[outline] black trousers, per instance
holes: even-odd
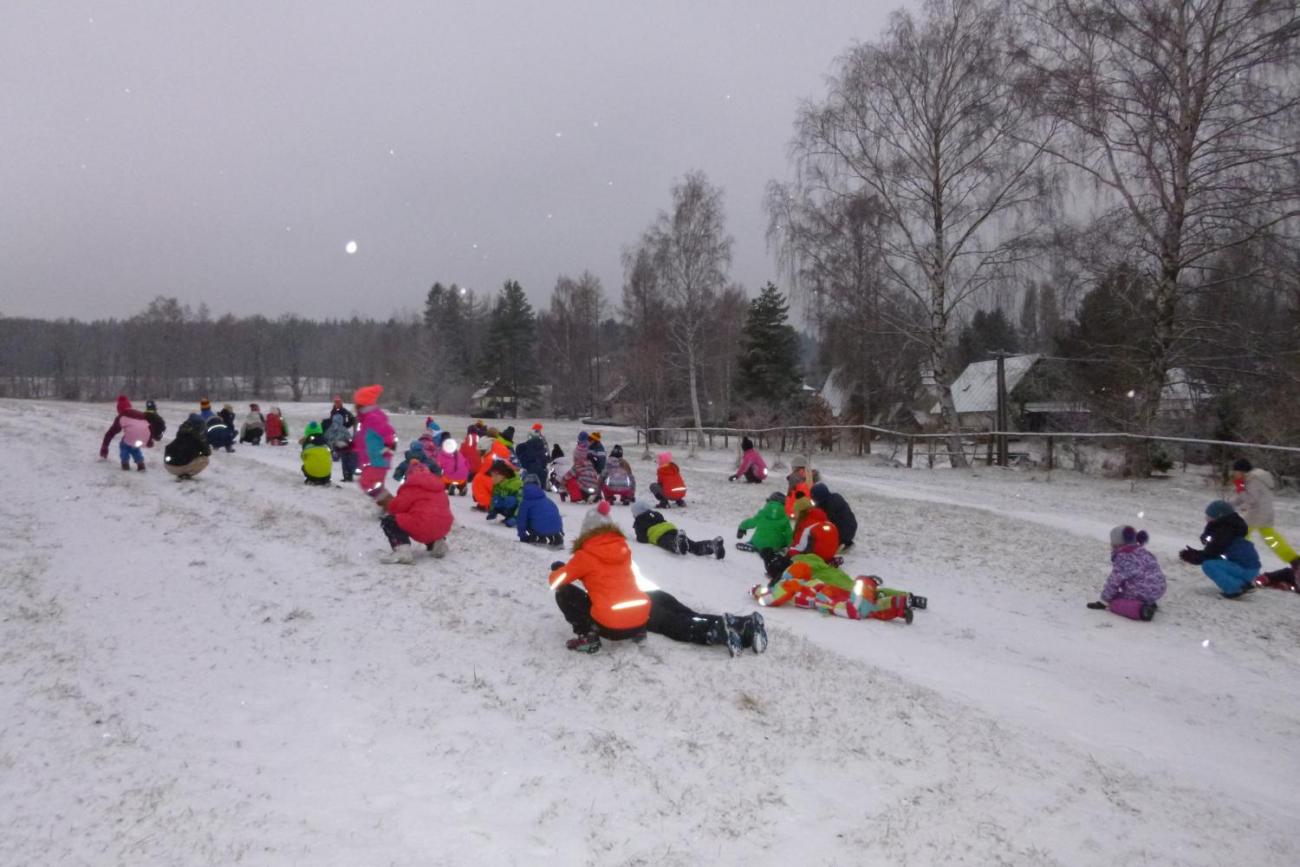
[[[743,478],[747,483],[758,484],[763,482],[764,480],[758,473],[757,469],[751,467],[746,472]]]
[[[721,616],[698,614],[665,591],[656,590],[646,594],[650,599],[650,615],[644,631],[660,634],[673,640],[704,645],[716,644],[724,634]],[[601,626],[592,619],[590,598],[582,588],[569,583],[556,590],[556,602],[566,620],[578,636],[595,631],[603,637],[613,640],[632,638],[642,630],[612,629]]]
[[[678,553],[678,538],[685,538],[689,553],[698,556],[714,556],[713,546],[711,542],[691,540],[678,530],[670,530],[660,536],[656,545],[672,553]]]
[[[386,514],[380,520],[381,528],[385,534],[391,546],[395,548],[400,545],[407,545],[411,544],[411,539],[409,535],[404,532],[398,524],[395,516],[391,514]]]

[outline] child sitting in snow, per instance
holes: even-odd
[[[837,529],[842,549],[846,549],[852,546],[856,536],[857,526],[856,517],[844,497],[837,493],[832,493],[825,483],[818,482],[811,487],[812,500],[815,506],[823,510],[829,520]]]
[[[910,625],[913,621],[913,608],[925,608],[924,600],[903,591],[881,586],[881,580],[875,576],[860,576],[854,578],[813,554],[801,554],[793,558],[770,553],[765,562],[770,583],[755,585],[750,593],[761,606],[777,607],[790,603],[794,605],[853,620],[871,619],[890,620],[901,617]]]
[[[1139,531],[1130,526],[1116,526],[1110,533],[1112,571],[1100,595],[1100,601],[1089,603],[1087,607],[1098,610],[1108,609],[1113,613],[1135,620],[1150,621],[1156,612],[1157,602],[1166,592],[1166,579],[1155,556],[1144,547],[1149,537],[1145,531]]]
[[[487,513],[487,520],[492,521],[499,515],[503,517],[505,525],[509,527],[516,527],[516,514],[522,494],[523,483],[511,465],[498,459],[490,467],[488,475],[492,482],[492,494],[490,506]]]
[[[1200,550],[1188,546],[1179,555],[1184,562],[1201,566],[1203,572],[1216,584],[1224,598],[1234,599],[1255,589],[1254,580],[1262,567],[1255,546],[1247,538],[1248,526],[1228,501],[1214,500],[1206,508],[1207,523],[1200,537],[1206,545]]]
[[[206,418],[206,437],[209,444],[213,449],[224,448],[228,453],[234,451],[235,431],[231,423],[226,420],[226,406],[220,414],[213,414]],[[233,417],[233,411],[229,414]]]
[[[211,453],[211,448],[206,438],[204,421],[201,415],[194,413],[178,428],[176,437],[164,447],[164,468],[179,480],[191,479],[207,467]]]
[[[755,531],[750,543],[753,550],[760,552],[766,550],[783,551],[789,547],[793,540],[791,525],[784,508],[784,495],[774,491],[756,514],[740,523],[737,533],[737,539],[743,539],[747,530]]]
[[[328,487],[331,481],[333,457],[331,447],[325,437],[319,422],[313,421],[307,424],[304,430],[304,435],[299,441],[301,448],[300,454],[304,483]]]
[[[621,445],[615,445],[609,455],[604,473],[601,475],[602,493],[605,499],[612,503],[618,498],[625,505],[631,504],[635,497],[636,489],[635,480],[631,466],[624,458]]]
[[[257,403],[249,404],[249,410],[241,430],[240,443],[247,443],[255,446],[260,445],[265,429],[265,419]]]
[[[572,466],[563,478],[564,488],[560,494],[561,500],[569,499],[576,503],[592,501],[600,498],[600,476],[592,461],[588,445],[590,441],[586,432],[580,432],[578,439],[578,444],[575,449]]]
[[[748,483],[762,483],[767,476],[767,467],[765,462],[754,446],[753,442],[746,436],[741,443],[741,456],[736,472],[729,477],[729,481],[736,481],[742,479]]]
[[[557,505],[547,496],[538,477],[532,473],[528,473],[523,476],[522,497],[515,515],[517,532],[519,541],[534,544],[545,544],[552,547],[562,547],[564,543],[563,524]]]
[[[684,507],[687,488],[677,465],[673,462],[671,452],[664,451],[658,454],[657,458],[658,462],[657,480],[649,486],[650,493],[656,497],[658,508],[663,509],[673,505]]]
[[[404,455],[403,459],[394,470],[393,477],[395,481],[402,482],[413,464],[418,463],[423,465],[434,474],[441,476],[441,468],[437,461],[428,456],[421,442],[417,441],[410,445]]]
[[[548,580],[557,604],[576,636],[565,643],[568,649],[589,654],[601,650],[601,639],[643,641],[647,632],[662,634],[674,640],[704,645],[724,644],[734,658],[745,646],[760,654],[767,648],[767,635],[762,616],[757,613],[746,616],[701,614],[694,611],[663,590],[643,591],[638,586],[633,570],[631,551],[621,530],[609,519],[610,505],[602,500],[583,520],[581,536],[574,542],[574,555],[567,563],[555,561]],[[581,581],[586,591],[574,585]]]
[[[111,442],[120,432],[119,455],[122,470],[129,470],[133,460],[138,471],[146,471],[142,448],[152,444],[150,425],[146,415],[142,412],[133,408],[128,398],[124,395],[119,395],[116,401],[116,415],[113,423],[103,437],[100,453],[101,460],[106,460]]]
[[[795,505],[797,518],[794,530],[794,539],[789,552],[791,556],[797,553],[815,553],[824,560],[838,565],[838,553],[840,545],[839,531],[821,508],[814,505],[810,499],[800,496]]]
[[[445,431],[440,437],[441,441],[437,450],[437,459],[442,471],[443,479],[449,494],[466,495],[470,473],[468,463],[455,440]]]
[[[424,465],[417,463],[410,467],[405,481],[394,496],[383,490],[374,500],[385,512],[380,524],[393,550],[382,558],[383,563],[408,565],[414,562],[413,541],[423,544],[435,558],[442,558],[448,552],[445,539],[451,528],[453,519],[448,498],[440,477],[428,471]]]
[[[712,556],[719,560],[725,557],[725,545],[721,536],[707,541],[694,541],[674,525],[666,520],[660,512],[651,509],[650,505],[644,501],[638,500],[632,506],[635,536],[638,542],[652,544],[672,553],[683,555]]]
[[[265,426],[266,441],[268,445],[287,445],[289,437],[289,431],[279,406],[273,406],[265,418]]]

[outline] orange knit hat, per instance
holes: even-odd
[[[382,385],[371,385],[357,389],[354,395],[354,402],[359,407],[371,406],[377,403],[384,390]]]

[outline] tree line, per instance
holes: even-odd
[[[558,277],[545,307],[535,310],[514,280],[490,296],[439,281],[426,294],[422,316],[340,321],[219,317],[160,298],[130,320],[89,323],[0,320],[0,368],[8,391],[39,386],[61,397],[100,397],[122,386],[158,394],[250,394],[276,381],[292,392],[382,379],[406,403],[458,409],[486,382],[524,403],[546,392],[556,413],[581,416],[605,410],[611,395],[651,424],[826,420],[828,411],[802,388],[837,370],[846,399],[842,421],[916,424],[916,409],[937,404],[954,464],[964,463],[952,384],[966,364],[1002,352],[1035,352],[1047,359],[1041,387],[1055,401],[1087,408],[1094,427],[1282,441],[1300,439],[1300,256],[1294,238],[1300,199],[1300,12],[1292,0],[929,0],[915,12],[897,11],[879,36],[851,46],[837,59],[825,93],[803,106],[794,121],[790,177],[771,181],[765,193],[769,243],[789,299],[771,285],[753,299],[729,277],[732,248],[721,191],[699,172],[685,174],[623,255],[622,291],[611,298],[593,274]],[[1172,376],[1195,379],[1211,397],[1199,417],[1171,419],[1160,411]],[[800,335],[787,322],[790,301],[802,307],[808,334]],[[1150,460],[1140,449],[1132,457],[1137,472]]]

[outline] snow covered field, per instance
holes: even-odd
[[[524,546],[458,499],[448,559],[383,567],[376,509],[355,489],[302,486],[296,448],[247,447],[218,456],[196,483],[177,483],[161,469],[161,447],[142,475],[96,459],[112,406],[0,401],[0,438],[7,450],[0,527],[0,865],[264,865],[657,865],[732,864],[1293,865],[1300,862],[1300,595],[1265,590],[1231,603],[1174,554],[1201,529],[1201,508],[1220,491],[1194,475],[1135,484],[1046,472],[904,470],[841,457],[820,464],[830,485],[853,503],[863,529],[845,568],[930,597],[914,624],[840,621],[797,609],[769,611],[770,652],[738,657],[653,636],[642,646],[611,643],[591,658],[564,651],[568,631],[543,580],[553,552]],[[1148,625],[1085,609],[1106,578],[1109,527],[1124,521],[1148,528],[1171,585],[1158,617]],[[639,565],[652,580],[700,610],[751,611],[747,589],[762,578],[757,557],[732,551],[721,564],[635,545]],[[670,515],[693,537],[733,536],[770,489],[728,484],[729,453],[680,460],[692,503]],[[1300,538],[1300,504],[1281,498],[1278,525]],[[324,405],[285,406],[295,438]],[[545,432],[569,451],[579,426],[555,421]],[[401,437],[417,435],[422,417],[392,415]],[[191,407],[161,405],[172,432]],[[572,537],[583,508],[561,506]],[[606,444],[634,442],[630,431],[606,430]],[[642,487],[654,470],[632,451]],[[439,419],[459,435],[465,420]]]

